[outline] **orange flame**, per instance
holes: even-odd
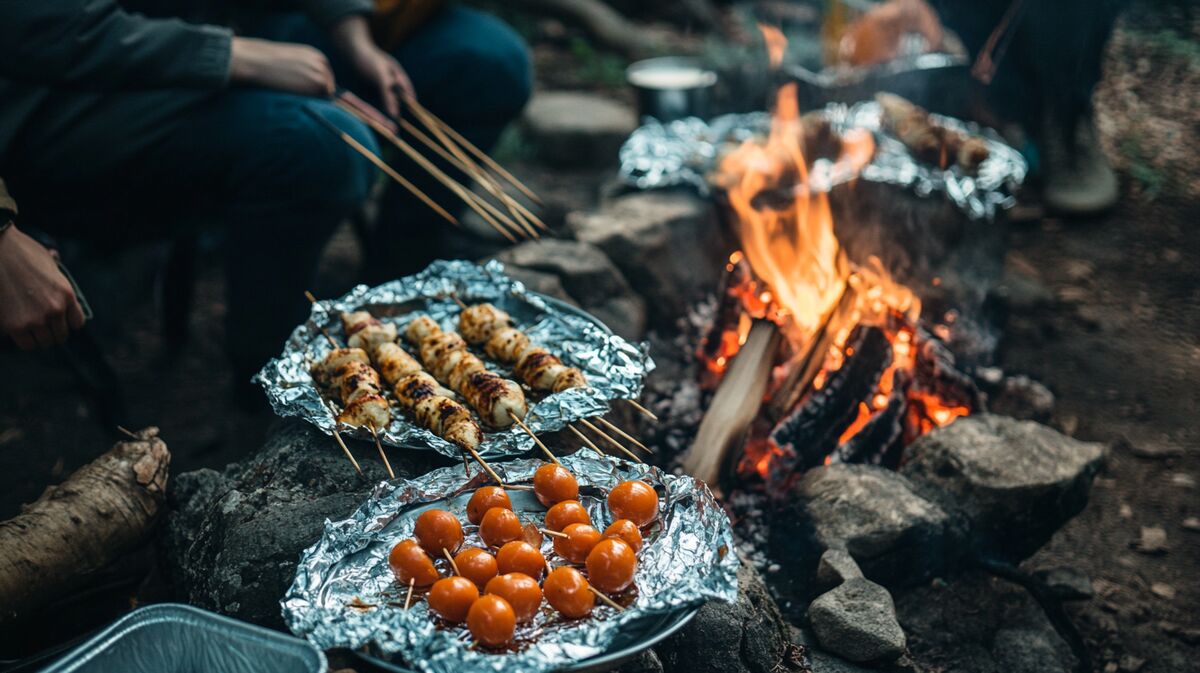
[[[769,62],[772,70],[777,70],[782,64],[787,44],[787,40],[779,28],[765,24],[759,22],[758,27],[762,33],[767,50]]]

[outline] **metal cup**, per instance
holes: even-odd
[[[626,69],[626,80],[635,91],[639,117],[652,117],[662,122],[666,122],[691,116],[705,118],[709,116],[713,88],[717,81],[716,73],[700,64],[698,60],[682,57],[660,57],[634,62]]]

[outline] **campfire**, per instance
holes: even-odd
[[[809,467],[834,462],[869,462],[896,465],[903,446],[923,434],[977,408],[979,398],[970,379],[955,369],[950,351],[921,321],[921,302],[914,290],[894,280],[877,257],[869,257],[865,265],[851,262],[837,237],[827,192],[835,176],[859,168],[872,156],[873,140],[869,134],[843,136],[836,159],[807,160],[813,134],[806,131],[793,84],[785,84],[777,92],[769,135],[764,139],[748,139],[722,159],[718,169],[740,248],[729,257],[716,321],[699,349],[707,384],[717,389],[684,468],[714,484],[735,454],[736,474],[779,485]],[[773,29],[764,27],[774,64],[785,43]]]

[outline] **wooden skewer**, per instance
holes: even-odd
[[[502,221],[515,231],[524,235],[519,227],[503,215],[498,219],[488,212],[487,207],[499,214],[491,205],[479,199],[465,187],[442,171],[384,125],[351,105],[339,100],[339,106],[370,126],[380,135],[387,139],[462,200],[492,227],[511,242],[516,242],[516,238],[501,225]]]
[[[625,611],[624,607],[618,604],[606,595],[589,584],[588,589],[603,602],[619,611]]]
[[[505,482],[497,475],[491,467],[473,447],[461,447],[466,449],[471,455],[481,466],[497,484],[503,487]]]
[[[333,432],[333,436],[337,443],[343,451],[354,467],[359,475],[363,475],[363,472],[360,466],[335,428]]]
[[[377,430],[373,424],[368,426],[374,440],[376,447],[388,473],[390,479],[395,480],[395,474],[392,468],[384,450],[379,436]]]
[[[544,203],[539,197],[489,156],[470,142],[451,127],[427,110],[414,98],[406,98],[406,103],[422,120],[427,126],[436,125],[450,135],[454,140],[473,154],[498,174],[513,185],[528,197],[540,205]]]
[[[527,425],[510,410],[509,412],[510,418],[524,430],[544,452],[553,463],[562,466],[562,464],[559,460],[551,451],[536,435]]]
[[[452,294],[451,297],[456,304],[464,310],[470,307],[460,299],[456,294]]]
[[[444,148],[406,119],[400,119],[400,127],[411,136],[419,140],[421,144],[434,151],[447,162],[470,177],[507,208],[517,222],[535,239],[541,238],[537,230],[528,226],[527,222],[532,222],[541,229],[551,229],[517,200],[513,198],[489,175],[467,156],[456,156]]]
[[[412,597],[415,584],[415,577],[411,577],[409,581],[407,594],[404,605],[405,610],[409,609],[411,602]]]
[[[564,538],[568,538],[570,536],[559,531],[555,531],[545,528],[539,528],[538,530],[544,534],[554,537]]]
[[[599,447],[580,431],[572,425],[568,424],[566,427],[572,431],[578,439],[579,439],[601,456],[606,457],[608,456]]]
[[[458,567],[454,559],[450,553],[444,546],[442,550],[445,557],[448,561],[453,569],[456,576],[461,575]]]
[[[648,453],[654,454],[653,450],[645,446],[644,444],[615,425],[603,418],[597,417],[597,421],[620,436],[630,441],[638,448]]]
[[[643,462],[639,457],[619,442],[587,420],[578,421],[594,433],[598,435],[612,445],[617,448],[633,460],[639,463]]]
[[[337,127],[322,116],[306,106],[304,109],[349,146],[367,159],[373,164],[449,222],[457,226],[459,225],[458,220],[412,183],[401,175],[369,149],[364,146],[351,136]]]
[[[631,399],[625,401],[632,406],[638,411],[651,420],[658,423],[659,419],[655,414],[635,400]]]

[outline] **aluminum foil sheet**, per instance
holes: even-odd
[[[309,373],[311,364],[320,360],[332,348],[319,329],[323,328],[340,343],[346,343],[339,315],[344,311],[366,309],[385,322],[395,322],[400,331],[418,315],[430,315],[445,329],[457,330],[458,309],[454,296],[467,303],[491,302],[510,313],[515,323],[535,344],[544,345],[567,363],[584,371],[590,387],[568,390],[538,399],[527,393],[531,408],[525,421],[535,433],[553,432],[573,421],[605,414],[612,399],[635,399],[641,392],[643,377],[655,367],[645,344],[635,345],[615,335],[598,320],[562,302],[534,293],[505,275],[501,263],[493,261],[483,266],[464,261],[437,261],[418,274],[375,287],[359,286],[338,299],[316,302],[307,321],[293,331],[280,356],[269,361],[254,379],[263,386],[274,411],[281,416],[299,416],[328,434],[337,430],[370,441],[368,430],[336,425],[334,414],[315,386]],[[392,423],[380,433],[380,440],[389,445],[412,448],[430,448],[448,457],[459,457],[461,449],[414,423],[395,407]],[[533,449],[533,440],[517,426],[485,433],[479,452],[486,458],[512,457]],[[499,374],[512,375],[485,359]]]
[[[441,468],[416,479],[380,484],[370,498],[349,519],[327,523],[321,540],[303,553],[293,584],[282,601],[283,616],[290,629],[322,648],[367,646],[371,651],[429,673],[532,673],[554,670],[602,653],[627,624],[645,617],[688,608],[713,599],[730,602],[736,599],[738,560],[727,515],[703,483],[691,477],[669,475],[654,467],[578,452],[561,460],[580,482],[580,499],[600,530],[613,521],[605,503],[606,493],[621,480],[639,478],[654,486],[660,495],[660,517],[644,534],[645,543],[638,555],[635,589],[617,600],[631,600],[621,613],[598,602],[592,616],[579,620],[563,620],[545,606],[530,624],[518,626],[515,649],[498,653],[467,647],[473,642],[463,626],[435,624],[423,599],[415,598],[408,611],[402,608],[406,590],[394,579],[386,560],[393,544],[412,535],[415,518],[429,507],[446,508],[466,523],[465,506],[474,489],[487,483],[478,471],[468,480],[461,467]],[[542,460],[524,459],[494,465],[506,483],[529,483]],[[509,491],[513,506],[523,522],[541,524],[545,511],[530,491]],[[464,525],[467,546],[481,546],[476,526]],[[550,538],[542,542],[542,552],[554,560]]]
[[[882,128],[880,105],[871,101],[850,105],[831,103],[818,113],[840,134],[856,127],[871,132],[876,140],[876,150],[872,159],[857,176],[833,174],[824,187],[855,178],[901,186],[924,198],[939,194],[949,199],[972,219],[991,219],[997,211],[1015,205],[1015,191],[1025,179],[1027,165],[1020,153],[1002,141],[994,131],[952,118],[932,114],[931,119],[938,124],[985,138],[990,154],[974,173],[967,173],[957,166],[944,169],[917,161],[905,145]],[[708,174],[714,170],[721,154],[749,138],[765,136],[770,126],[770,114],[763,112],[720,116],[708,123],[695,117],[664,124],[650,119],[627,139],[620,151],[620,176],[627,185],[642,189],[690,185],[706,196],[709,192]],[[834,162],[819,158],[813,165],[813,174],[818,175]]]

